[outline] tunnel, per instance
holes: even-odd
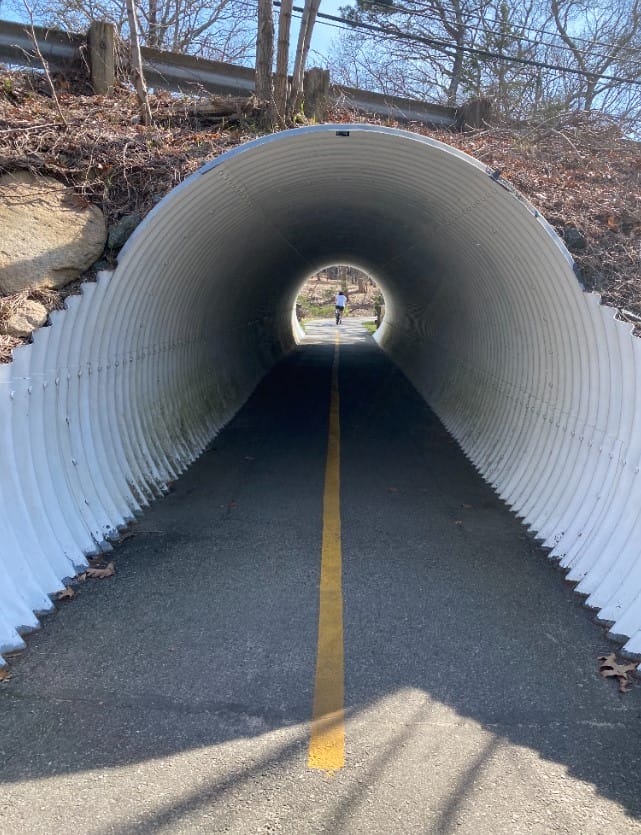
[[[308,277],[327,264],[350,264],[371,274],[384,294],[387,311],[376,341],[422,395],[478,471],[544,547],[628,654],[641,654],[641,373],[639,340],[594,293],[584,291],[562,241],[537,210],[497,173],[456,149],[424,136],[387,127],[329,124],[282,132],[242,144],[207,164],[170,192],[142,222],[121,252],[116,270],[102,272],[35,334],[31,344],[15,349],[12,362],[0,367],[0,652],[23,646],[23,637],[53,605],[52,597],[91,555],[111,548],[110,541],[193,462],[244,403],[269,369],[294,347],[300,334],[293,312],[298,291]]]

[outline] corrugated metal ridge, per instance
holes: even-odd
[[[13,364],[0,367],[0,633],[0,651],[21,645],[20,631],[37,626],[37,614],[51,608],[51,596],[91,553],[109,547],[108,540],[189,465],[247,398],[261,377],[293,345],[292,308],[299,285],[318,266],[350,262],[374,273],[386,295],[387,317],[378,339],[430,403],[482,475],[547,546],[616,634],[627,638],[626,650],[641,653],[641,563],[637,557],[641,528],[641,394],[639,342],[596,296],[582,292],[569,254],[536,209],[471,157],[428,138],[378,126],[324,125],[266,136],[215,159],[171,192],[145,219],[121,253],[118,269],[85,286],[28,345],[15,351]]]

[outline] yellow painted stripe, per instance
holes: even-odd
[[[332,370],[328,442],[323,507],[323,525],[320,588],[320,601],[317,658],[312,723],[308,762],[310,768],[332,771],[342,768],[345,760],[344,741],[344,665],[340,496],[340,432],[338,380],[339,338],[337,333]]]

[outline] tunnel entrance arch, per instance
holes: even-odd
[[[615,633],[628,637],[627,650],[641,653],[641,566],[637,545],[641,531],[640,449],[641,395],[639,344],[595,295],[583,292],[566,249],[536,209],[486,167],[450,146],[417,135],[383,127],[324,125],[266,136],[218,157],[176,188],[152,211],[127,243],[114,274],[104,273],[52,317],[53,327],[37,331],[33,344],[17,350],[13,364],[0,368],[0,454],[7,463],[0,477],[0,534],[9,554],[0,565],[3,601],[0,649],[19,643],[16,628],[35,624],[33,612],[51,608],[50,595],[81,561],[151,500],[197,456],[246,399],[268,369],[294,346],[292,311],[303,278],[328,263],[354,263],[377,277],[388,304],[379,342],[420,391],[480,472],[562,563]],[[34,501],[45,510],[34,515]]]

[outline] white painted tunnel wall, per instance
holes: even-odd
[[[350,262],[374,273],[386,295],[387,315],[378,339],[429,402],[483,476],[541,538],[615,634],[627,639],[626,650],[641,654],[641,479],[641,344],[597,297],[581,291],[566,250],[534,209],[472,159],[437,142],[390,129],[361,126],[322,126],[274,135],[239,148],[203,168],[166,197],[136,231],[121,254],[117,270],[88,285],[26,346],[15,350],[13,363],[0,368],[0,651],[19,647],[23,630],[37,626],[37,615],[52,608],[51,597],[91,554],[110,547],[108,540],[191,463],[247,398],[266,371],[293,346],[292,309],[299,286],[319,265]]]

